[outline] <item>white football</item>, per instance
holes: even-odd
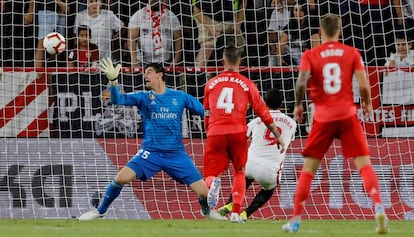
[[[46,36],[43,40],[43,45],[46,51],[50,54],[55,55],[53,54],[58,54],[64,51],[66,46],[66,40],[64,36],[59,33],[55,32],[53,32],[46,35]]]

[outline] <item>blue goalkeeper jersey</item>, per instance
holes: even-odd
[[[174,90],[167,88],[164,94],[156,94],[152,91],[138,92],[126,94],[121,94],[117,86],[111,86],[110,91],[112,104],[132,106],[137,106],[140,112],[141,117],[143,121],[143,131],[144,133],[142,145],[141,149],[152,151],[176,151],[185,149],[182,139],[182,116],[185,108],[203,117],[204,115],[204,109],[202,104],[194,97],[182,91]]]

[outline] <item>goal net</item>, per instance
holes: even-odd
[[[202,101],[205,82],[211,77],[223,71],[221,58],[224,46],[241,42],[227,32],[213,40],[215,48],[209,58],[199,56],[200,47],[198,38],[202,31],[197,24],[196,0],[170,1],[166,9],[174,13],[178,21],[161,24],[161,30],[157,30],[155,25],[143,23],[131,16],[142,8],[144,14],[150,14],[151,10],[144,1],[123,0],[69,1],[66,14],[55,14],[55,6],[44,9],[36,5],[32,16],[29,1],[18,0],[1,2],[0,16],[0,218],[73,218],[92,208],[90,198],[98,192],[103,195],[108,184],[131,157],[137,153],[142,140],[142,122],[138,108],[112,105],[109,100],[107,78],[100,73],[94,53],[75,49],[82,44],[77,36],[82,25],[88,25],[91,30],[90,42],[98,46],[100,57],[111,55],[114,61],[123,65],[119,81],[123,92],[128,93],[145,89],[141,67],[147,57],[172,62],[179,53],[178,64],[165,64],[167,85],[173,88],[186,91]],[[351,1],[316,1],[315,9],[307,5],[300,5],[306,25],[287,23],[297,6],[288,1],[248,1],[240,35],[245,39],[241,72],[256,83],[262,95],[268,88],[280,88],[284,93],[283,111],[292,116],[298,57],[310,43],[318,28],[314,25],[327,11],[341,15],[343,27],[342,41],[360,49],[369,76],[374,112],[370,117],[363,117],[357,84],[354,88],[359,117],[367,136],[374,168],[378,175],[383,201],[390,219],[414,219],[414,91],[413,52],[407,49],[413,45],[412,6],[403,0],[404,23],[396,15],[395,6],[371,7]],[[361,179],[353,163],[343,159],[339,142],[335,142],[330,148],[312,185],[312,194],[305,206],[304,218],[321,219],[373,219],[372,200],[365,194]],[[191,189],[174,181],[162,172],[146,182],[135,181],[125,187],[108,211],[106,218],[137,219],[201,219],[197,197]],[[301,154],[310,128],[312,103],[306,98],[306,121],[298,127],[295,140],[288,149],[281,182],[270,201],[251,217],[257,219],[286,219],[291,214],[296,185],[303,161]],[[186,149],[201,172],[205,138],[203,119],[186,111],[182,123],[182,133]],[[56,56],[46,54],[39,43],[39,36],[42,32],[59,31],[66,37],[67,51]],[[232,178],[230,169],[222,175],[223,184],[219,205],[225,204],[231,192]],[[170,46],[162,44],[160,55],[153,40],[154,31],[156,36],[171,37]],[[244,207],[249,204],[261,188],[255,182],[247,192]],[[137,50],[131,53],[127,36],[138,32]],[[93,18],[87,14],[91,10],[102,9]],[[283,33],[288,35],[286,44],[280,48]],[[282,66],[276,56],[278,49],[282,56]],[[256,117],[250,111],[246,121]],[[404,50],[408,52],[406,58],[400,56]],[[225,1],[207,1],[211,3]]]

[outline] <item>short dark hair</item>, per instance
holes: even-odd
[[[409,40],[409,37],[406,36],[408,35],[404,32],[398,32],[395,34],[395,38],[398,39],[403,39],[407,41]]]
[[[283,99],[283,94],[280,90],[276,88],[273,88],[266,91],[265,100],[266,105],[271,109],[277,109],[281,107],[284,100]]]
[[[144,68],[144,70],[150,67],[152,67],[155,71],[155,72],[159,73],[161,72],[163,74],[162,79],[165,80],[164,78],[165,72],[163,65],[159,63],[151,63],[147,65]]]
[[[224,52],[224,56],[229,63],[232,64],[236,64],[240,62],[241,54],[241,50],[238,48],[234,46],[229,46],[225,48]]]
[[[92,32],[91,34],[91,29],[86,25],[80,25],[79,27],[78,25],[77,33],[78,37],[80,33],[82,31],[88,31],[89,38],[91,38]]]
[[[329,14],[322,18],[322,19],[320,24],[322,29],[324,32],[328,37],[331,37],[335,36],[336,33],[341,30],[341,20],[338,15],[333,14]]]

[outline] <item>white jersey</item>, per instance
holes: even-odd
[[[99,49],[100,59],[104,58],[111,57],[111,41],[113,32],[118,32],[124,24],[112,11],[100,9],[100,15],[95,18],[89,16],[87,10],[82,11],[77,13],[75,21],[75,34],[77,34],[77,27],[81,25],[87,25],[91,30],[91,42],[97,45]]]
[[[414,65],[414,50],[408,50],[407,55],[402,61],[401,58],[400,54],[396,53],[391,53],[389,58],[386,59],[386,61],[385,66],[389,66],[391,62],[391,61],[395,61],[396,67],[409,67]]]
[[[161,34],[162,50],[155,50],[153,36],[153,24],[148,6],[147,6],[137,11],[130,19],[128,27],[130,29],[139,28],[139,36],[138,43],[137,58],[145,63],[158,62],[170,62],[173,54],[173,45],[174,39],[173,35],[174,31],[180,30],[181,32],[182,27],[179,21],[177,16],[172,12],[170,10],[166,9],[164,14],[161,17],[161,21],[160,28]],[[159,16],[161,14],[161,10],[157,12],[154,12],[155,16]]]
[[[260,118],[256,118],[248,124],[247,136],[251,138],[251,143],[248,152],[248,159],[246,165],[246,177],[254,179],[260,183],[265,190],[268,190],[274,188],[280,180],[281,171],[283,167],[283,162],[285,158],[285,152],[281,154],[277,145],[275,137],[261,120]],[[278,110],[269,110],[272,116],[280,134],[287,148],[294,139],[297,125],[293,119]]]
[[[283,9],[283,11],[281,12],[276,9],[272,11],[271,17],[269,21],[268,30],[271,31],[278,33],[278,37],[280,37],[280,35],[283,31],[283,29],[289,22],[290,15],[290,11],[288,9],[286,5]]]

